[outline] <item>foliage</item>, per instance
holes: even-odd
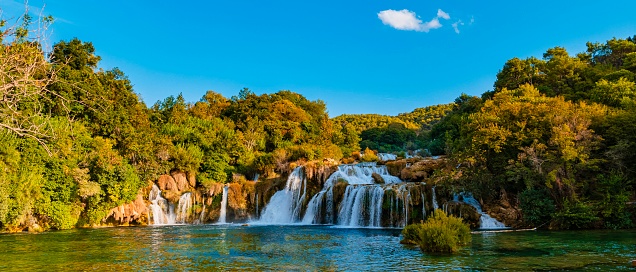
[[[332,119],[335,124],[340,124],[342,128],[340,139],[345,138],[348,140],[339,140],[333,141],[343,148],[343,154],[348,155],[351,151],[355,151],[360,148],[364,149],[369,148],[383,153],[398,152],[412,150],[416,150],[422,147],[421,139],[416,137],[426,133],[453,108],[454,104],[443,104],[422,108],[418,108],[408,113],[401,113],[396,116],[391,116],[375,114],[347,114],[341,115]]]
[[[375,162],[379,160],[379,159],[376,153],[372,150],[367,147],[364,151],[360,159],[363,162]]]
[[[636,45],[631,37],[627,39],[613,39],[603,43],[588,43],[586,52],[571,56],[565,49],[558,47],[547,50],[542,58],[512,59],[507,61],[497,76],[493,91],[484,93],[481,99],[462,96],[456,100],[456,106],[423,137],[424,146],[433,154],[445,154],[461,167],[453,171],[437,173],[472,191],[486,202],[495,202],[502,198],[512,203],[517,199],[526,223],[536,226],[552,220],[551,226],[557,228],[587,228],[591,227],[622,228],[632,226],[631,215],[624,203],[634,201],[633,181],[636,176],[636,138],[636,113],[634,95]]]
[[[269,176],[288,171],[298,161],[349,156],[364,161],[377,161],[376,152],[403,152],[417,150],[434,155],[446,154],[459,167],[437,175],[448,175],[439,180],[459,181],[487,202],[504,196],[519,200],[526,222],[537,225],[553,218],[553,226],[564,228],[606,227],[621,228],[634,226],[626,202],[633,202],[636,173],[636,45],[633,38],[610,40],[604,43],[587,43],[587,51],[572,56],[560,46],[547,50],[542,58],[512,59],[505,63],[492,90],[477,98],[463,94],[451,104],[432,106],[393,116],[370,114],[339,116],[330,120],[324,101],[311,101],[299,94],[285,90],[270,94],[257,94],[246,88],[229,98],[210,90],[196,103],[188,103],[182,95],[170,96],[149,108],[140,99],[124,72],[116,68],[109,70],[98,69],[100,59],[92,43],[75,39],[56,43],[49,55],[43,52],[40,37],[30,29],[32,17],[24,15],[19,26],[7,26],[3,19],[0,26],[0,230],[18,231],[39,222],[46,228],[68,229],[75,226],[100,224],[111,209],[134,199],[148,181],[176,170],[195,176],[199,185],[208,188],[217,183],[228,183],[234,174],[252,177],[258,173]],[[443,242],[451,241],[451,236],[441,233]],[[52,20],[48,17],[41,19],[45,26]]]
[[[522,211],[524,221],[533,226],[540,226],[550,221],[555,210],[555,204],[546,190],[540,189],[528,189],[519,194],[520,207]]]
[[[597,191],[599,196],[599,201],[597,205],[600,217],[603,219],[605,227],[611,229],[628,228],[633,226],[633,223],[630,218],[631,214],[627,210],[626,204],[629,200],[630,192],[627,188],[630,187],[629,181],[622,175],[618,173],[611,173],[608,175],[600,175],[598,179]]]
[[[555,220],[555,225],[560,229],[580,229],[591,228],[599,219],[595,214],[591,206],[579,200],[575,200],[565,199],[563,205],[562,209],[557,212],[554,216]]]
[[[361,136],[360,148],[370,148],[385,153],[396,151],[401,151],[406,150],[408,143],[415,141],[416,133],[412,130],[407,129],[402,123],[393,123],[385,128],[373,128],[362,131]]]
[[[407,226],[403,229],[403,243],[413,243],[418,245],[422,251],[431,253],[436,252],[450,253],[457,252],[460,248],[469,244],[471,240],[470,227],[459,218],[453,216],[449,216],[441,210],[436,210],[433,215],[424,222],[419,224],[414,224]]]

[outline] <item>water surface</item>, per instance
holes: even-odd
[[[120,271],[143,270],[348,270],[364,271],[409,270],[462,270],[466,271],[497,270],[584,270],[606,271],[633,270],[629,261],[636,258],[636,230],[629,231],[523,232],[474,234],[471,246],[454,255],[436,255],[424,254],[416,248],[399,244],[399,229],[352,229],[323,226],[248,226],[226,225],[183,225],[179,226],[84,229],[47,232],[39,234],[10,234],[0,235],[0,271],[67,270],[115,270]]]

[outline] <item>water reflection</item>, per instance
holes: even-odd
[[[431,255],[421,253],[417,248],[399,244],[399,230],[367,229],[345,229],[326,226],[270,226],[199,225],[195,226],[176,226],[94,229],[48,232],[36,235],[20,234],[0,235],[0,271],[51,270],[303,270],[445,270],[453,269],[470,270],[557,270],[565,269],[584,270],[623,270],[631,268],[627,261],[636,258],[636,231],[540,232],[474,234],[471,246],[454,255]]]

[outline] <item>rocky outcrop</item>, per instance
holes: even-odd
[[[121,205],[110,210],[107,217],[103,221],[104,225],[113,226],[142,225],[148,224],[149,213],[145,199],[144,201],[144,196],[140,193],[134,201],[126,204]]]
[[[444,208],[447,213],[463,219],[464,222],[469,224],[471,229],[476,229],[480,227],[480,219],[481,215],[476,208],[466,203],[458,202],[451,201],[444,205]]]
[[[486,204],[484,208],[488,213],[492,217],[505,224],[506,226],[514,228],[521,228],[526,227],[523,222],[522,217],[521,211],[517,208],[510,205],[506,205],[501,203],[495,203],[493,204]]]
[[[399,177],[405,181],[420,182],[425,180],[433,175],[434,171],[445,167],[447,162],[446,158],[442,157],[436,158],[412,158],[393,161],[385,163],[390,174]]]
[[[372,176],[373,179],[376,184],[384,184],[385,182],[382,176],[376,173],[373,173]]]

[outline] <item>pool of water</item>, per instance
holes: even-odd
[[[587,270],[606,271],[633,270],[630,260],[636,259],[636,230],[610,231],[547,232],[539,231],[473,234],[472,245],[453,255],[424,254],[415,247],[400,244],[400,230],[384,229],[350,229],[325,226],[249,226],[227,225],[184,225],[180,226],[85,229],[46,232],[39,234],[0,234],[0,271],[67,270],[115,270],[119,271],[142,270],[278,270],[354,270],[358,271],[417,270],[455,270],[474,271],[487,270]]]

